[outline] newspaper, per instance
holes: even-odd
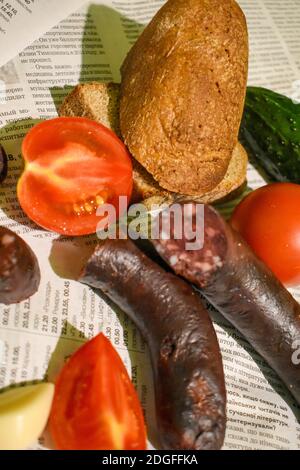
[[[54,0],[0,0],[0,66],[3,65],[29,45],[61,20],[65,18],[86,2],[83,0],[65,0],[61,2]]]
[[[150,445],[157,446],[155,427],[152,374],[147,347],[136,328],[122,312],[115,311],[99,296],[89,288],[74,281],[80,265],[80,253],[93,242],[92,238],[66,239],[41,229],[28,220],[20,208],[16,196],[16,183],[22,170],[21,143],[26,132],[39,120],[56,116],[58,107],[71,88],[80,81],[120,81],[119,68],[127,52],[149,20],[164,2],[160,0],[127,0],[82,2],[78,1],[34,0],[0,0],[0,34],[6,35],[5,45],[0,41],[1,61],[6,64],[0,68],[0,141],[9,155],[9,175],[0,188],[0,224],[8,227],[20,234],[30,245],[38,257],[42,275],[40,289],[32,298],[20,304],[7,307],[0,304],[0,389],[26,382],[46,380],[53,381],[64,362],[84,341],[102,331],[110,338],[126,365],[139,394],[146,418]],[[276,375],[238,332],[210,307],[223,355],[228,397],[228,423],[224,449],[300,449],[300,410]],[[300,100],[300,5],[298,0],[240,0],[240,4],[246,14],[249,26],[251,54],[249,84],[266,86]],[[265,184],[259,173],[249,165],[248,178],[250,187],[255,188]],[[43,436],[34,448],[49,448],[47,437]],[[18,12],[7,21],[4,16],[13,9]],[[292,292],[300,299],[300,290]]]

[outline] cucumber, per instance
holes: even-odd
[[[300,104],[293,101],[285,96],[279,94],[267,89],[256,87],[248,87],[247,92],[245,108],[240,133],[240,139],[250,154],[250,158],[254,159],[254,163],[258,163],[270,178],[276,181],[283,181],[287,182],[300,183]]]

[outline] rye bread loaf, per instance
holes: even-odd
[[[61,107],[60,112],[60,116],[72,116],[85,117],[96,121],[110,128],[120,136],[119,121],[119,106],[120,84],[108,83],[91,82],[77,85],[65,99]],[[248,159],[247,153],[239,142],[234,149],[227,172],[223,180],[213,190],[202,195],[197,195],[197,200],[204,203],[210,203],[220,200],[242,186],[246,179],[246,174]],[[176,198],[176,193],[172,193],[160,187],[151,174],[144,169],[140,163],[133,159],[133,177],[134,181],[132,202],[139,202],[149,198],[155,197],[160,203],[162,198],[171,199]]]
[[[201,195],[213,190],[224,178],[237,140],[245,99],[248,65],[248,38],[246,21],[242,11],[234,0],[169,0],[161,9],[146,28],[129,53],[122,67],[121,101],[120,108],[120,125],[123,138],[131,153],[153,176],[160,186],[173,192],[191,195]]]

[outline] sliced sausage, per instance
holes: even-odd
[[[8,162],[7,155],[2,145],[0,143],[0,183],[2,183],[5,179],[7,175],[8,166]]]
[[[185,238],[184,233],[190,230],[182,230],[184,236],[179,240],[175,239],[175,224],[171,223],[170,238],[163,237],[160,229],[160,239],[152,241],[158,252],[174,271],[198,287],[211,304],[218,310],[240,331],[278,374],[298,402],[300,404],[300,364],[294,360],[295,354],[295,348],[300,339],[300,306],[292,296],[265,265],[262,261],[258,259],[238,233],[233,230],[212,207],[204,206],[204,243],[203,248],[188,251],[186,247],[189,240]],[[193,221],[193,227],[190,232],[195,231],[197,205],[190,201],[189,206]]]
[[[26,242],[15,233],[4,227],[0,227],[0,302],[7,305],[21,302],[34,294],[38,289],[40,281],[40,270],[36,256]]]
[[[189,285],[171,273],[167,273],[159,266],[145,255],[130,240],[107,240],[98,247],[88,262],[79,281],[101,290],[135,322],[149,346],[154,374],[156,409],[159,435],[162,447],[166,449],[220,449],[224,439],[226,415],[226,396],[221,355],[215,332],[208,314],[200,301],[198,296]]]

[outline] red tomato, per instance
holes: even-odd
[[[234,213],[231,220],[232,226],[241,233],[244,238],[252,248],[255,253],[265,262],[278,278],[286,285],[291,286],[300,284],[300,185],[288,183],[275,183],[259,189],[250,194],[239,204]]]
[[[146,434],[142,410],[136,393],[121,359],[109,341],[103,334],[99,335],[82,346],[68,361],[62,370],[56,383],[55,392],[50,418],[50,431],[56,447],[60,450],[146,450]]]
[[[66,235],[82,235],[95,233],[97,225],[101,219],[96,213],[97,207],[105,203],[111,203],[116,209],[116,217],[123,215],[118,213],[119,201],[119,196],[125,196],[129,199],[131,195],[133,182],[131,157],[123,144],[113,132],[100,124],[85,118],[62,118],[41,122],[31,129],[23,141],[22,151],[25,162],[25,170],[18,183],[18,196],[21,206],[30,219],[42,227]]]

